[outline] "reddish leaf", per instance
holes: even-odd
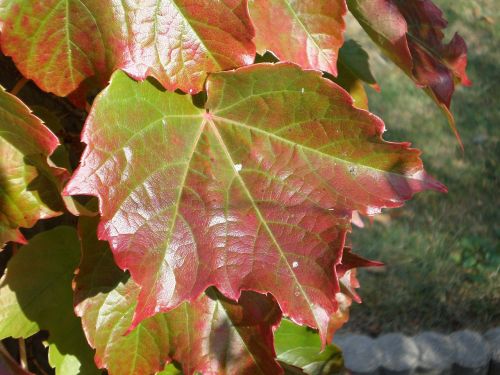
[[[82,263],[75,281],[76,291],[76,311],[81,317],[88,340],[96,350],[96,362],[99,367],[106,367],[111,375],[127,373],[148,375],[162,370],[167,362],[175,360],[181,363],[185,374],[191,374],[197,371],[208,374],[278,374],[282,372],[274,357],[273,329],[279,322],[281,313],[272,299],[256,293],[246,292],[241,295],[239,304],[227,300],[212,288],[190,304],[184,303],[167,313],[158,314],[141,322],[133,331],[125,335],[131,323],[140,288],[124,273],[116,267],[107,243],[96,239],[97,219],[81,218],[80,225],[83,253]]]
[[[351,248],[345,247],[343,253],[341,263],[336,268],[336,273],[340,283],[342,292],[346,298],[352,299],[361,304],[361,299],[355,290],[360,286],[356,276],[356,269],[366,267],[379,267],[384,265],[383,263],[376,261],[371,261],[351,252]],[[349,299],[348,305],[349,307],[351,301]],[[346,318],[342,324],[348,319]]]
[[[150,82],[137,83],[118,72],[96,100],[83,132],[83,140],[87,145],[79,168],[66,188],[66,193],[95,195],[100,198],[101,223],[98,236],[109,241],[119,267],[130,270],[133,279],[141,286],[133,326],[158,312],[171,310],[187,300],[194,301],[209,286],[214,285],[227,297],[237,301],[243,289],[273,294],[284,313],[298,323],[318,328],[325,343],[329,321],[338,308],[335,299],[338,283],[333,271],[340,258],[353,210],[372,215],[385,207],[399,207],[416,192],[426,189],[446,189],[424,173],[418,152],[404,144],[384,142],[381,138],[384,126],[381,120],[366,111],[353,108],[350,96],[335,84],[321,77],[320,72],[302,70],[291,63],[256,65],[210,76],[207,83],[208,99],[206,112],[194,107],[189,96],[160,91]]]
[[[169,0],[130,2],[122,2],[114,0],[46,1],[17,0],[0,10],[0,23],[3,22],[1,43],[4,53],[12,57],[23,75],[35,81],[43,89],[64,97],[76,89],[85,78],[94,76],[101,84],[107,81],[112,71],[121,68],[137,79],[143,79],[150,75],[155,77],[168,89],[173,90],[178,88],[187,92],[197,92],[201,89],[207,73],[252,63],[255,55],[255,47],[251,41],[254,33],[248,13],[246,0]]]
[[[309,68],[326,71],[336,76],[338,52],[343,43],[343,33],[345,29],[345,23],[343,18],[347,11],[347,7],[344,0],[305,0],[301,1],[279,0],[255,0],[249,2],[251,14],[256,30],[256,43],[259,53],[263,53],[267,50],[272,51],[281,60],[295,62],[305,69]]]
[[[23,236],[19,231],[19,227],[32,227],[39,219],[52,217],[60,214],[56,211],[62,208],[59,196],[54,191],[54,185],[57,181],[56,175],[65,174],[62,170],[48,167],[47,157],[52,154],[59,143],[57,137],[47,128],[43,125],[40,119],[31,114],[30,109],[23,104],[18,98],[6,92],[0,86],[0,250],[7,241],[26,242]]]
[[[457,33],[448,44],[443,44],[444,35],[442,30],[446,27],[447,23],[442,16],[442,12],[429,0],[348,0],[349,9],[371,37],[395,63],[434,99],[447,116],[451,126],[457,138],[461,142],[450,110],[451,98],[457,84],[471,85],[466,73],[467,58],[465,42]]]

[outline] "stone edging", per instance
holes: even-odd
[[[411,337],[398,333],[385,334],[374,339],[364,335],[340,333],[332,341],[343,350],[345,365],[354,375],[370,375],[374,374],[387,375],[439,374],[468,375],[500,375],[500,327],[488,330],[484,335],[468,330],[459,331],[446,335],[430,331]]]

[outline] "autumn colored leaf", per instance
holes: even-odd
[[[450,108],[452,96],[457,84],[471,85],[466,73],[467,57],[467,49],[464,41],[457,33],[447,45],[443,43],[443,30],[447,25],[440,9],[429,0],[347,0],[349,9],[374,41],[382,50],[436,102],[446,115],[457,138],[461,142]]]
[[[0,249],[7,241],[26,242],[18,227],[30,228],[40,219],[57,216],[63,205],[56,186],[64,179],[65,170],[49,167],[47,159],[54,151],[59,143],[57,138],[20,100],[0,87]]]
[[[137,79],[144,79],[148,76],[154,76],[169,90],[180,89],[186,92],[199,92],[208,73],[253,63],[256,49],[252,41],[254,32],[248,13],[246,0],[170,0],[130,2],[121,2],[113,0],[88,0],[63,2],[56,0],[37,1],[25,0],[7,0],[0,9],[1,45],[4,53],[12,57],[21,72],[44,90],[64,97],[77,89],[84,80],[91,79],[103,86],[115,69],[122,69]]]
[[[155,373],[163,369],[165,364],[174,360],[181,364],[186,375],[198,372],[205,374],[277,374],[283,372],[275,360],[272,329],[279,321],[282,313],[271,298],[252,292],[243,292],[239,304],[225,299],[212,287],[190,304],[184,303],[167,313],[160,313],[143,321],[133,330],[127,334],[140,290],[134,281],[116,266],[107,242],[96,240],[97,219],[93,218],[80,218],[80,226],[83,254],[82,262],[75,281],[75,291],[76,311],[81,317],[89,343],[96,348],[96,362],[99,367],[105,367],[111,375],[127,373],[146,375]],[[171,365],[168,373],[178,373]]]
[[[249,2],[250,10],[256,31],[256,36],[255,40],[258,52],[262,54],[267,50],[273,52],[280,60],[293,62],[305,69],[314,69],[326,71],[336,76],[338,52],[343,43],[343,35],[345,28],[344,16],[348,10],[344,0],[305,0],[301,1],[279,0],[255,0]]]
[[[328,342],[328,326],[337,309],[336,293],[340,290],[334,268],[340,261],[353,210],[374,215],[384,207],[399,207],[416,192],[426,189],[445,191],[445,187],[425,174],[418,150],[410,149],[406,143],[389,143],[380,139],[385,127],[382,121],[368,112],[354,108],[349,94],[316,71],[304,71],[292,63],[263,64],[210,75],[207,82],[208,99],[205,110],[194,107],[190,96],[161,91],[151,82],[137,83],[119,71],[112,77],[110,85],[97,97],[81,138],[87,145],[81,164],[66,188],[66,194],[98,195],[102,217],[98,237],[110,242],[116,263],[130,274],[140,288],[132,326],[159,312],[169,311],[186,301],[196,301],[208,286],[215,286],[226,297],[238,301],[243,290],[272,293],[283,312],[295,322],[319,329],[323,342]]]
[[[28,337],[42,329],[49,330],[49,361],[58,374],[70,375],[75,374],[99,374],[92,360],[92,352],[85,340],[80,321],[74,314],[72,301],[73,297],[71,285],[74,270],[78,265],[80,257],[80,248],[76,230],[70,227],[58,227],[39,234],[32,238],[28,245],[22,247],[8,263],[6,273],[0,281],[0,340],[9,337]]]

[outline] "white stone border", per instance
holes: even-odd
[[[500,375],[500,326],[489,330],[483,335],[470,330],[462,330],[446,335],[430,331],[421,333],[413,337],[409,337],[399,333],[384,334],[374,339],[365,335],[344,333],[339,333],[333,340],[343,351],[346,368],[354,375],[407,375],[420,374],[487,375]]]

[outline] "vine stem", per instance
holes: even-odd
[[[19,351],[21,366],[24,370],[28,370],[28,363],[26,350],[26,346],[24,338],[20,338],[18,339],[19,347]]]
[[[17,95],[22,89],[26,84],[28,81],[28,79],[24,77],[22,77],[15,85],[12,89],[11,92],[12,95]]]

